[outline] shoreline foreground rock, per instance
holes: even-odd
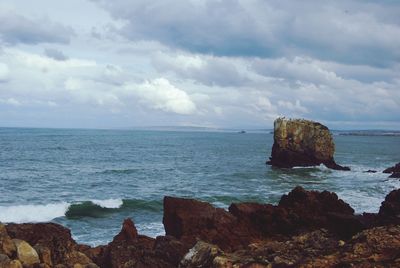
[[[298,166],[302,167],[315,166],[322,164],[329,168],[337,170],[350,170],[350,168],[339,165],[334,160],[335,145],[333,140],[332,135],[327,127],[317,122],[301,119],[293,119],[279,118],[274,121],[274,143],[272,149],[270,160],[266,162],[274,167],[283,168],[290,168]]]
[[[108,245],[93,247],[78,244],[72,239],[70,230],[60,225],[53,223],[0,224],[0,268],[26,267],[31,268],[94,268],[98,267],[105,268],[149,267],[160,268],[179,267],[183,268],[202,267],[230,268],[235,267],[272,268],[277,267],[400,267],[400,190],[394,190],[387,195],[378,213],[354,214],[354,210],[334,193],[326,191],[309,191],[297,186],[290,193],[283,195],[278,205],[251,203],[232,203],[228,211],[197,200],[172,197],[164,197],[164,223],[166,235],[153,238],[138,234],[136,227],[131,219],[125,219],[121,230]]]

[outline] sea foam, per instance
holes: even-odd
[[[9,223],[45,222],[47,222],[59,217],[63,217],[67,215],[69,211],[76,209],[77,207],[86,210],[97,212],[96,209],[116,209],[120,208],[123,204],[123,199],[107,199],[105,200],[100,200],[80,201],[71,203],[65,202],[41,205],[26,205],[4,206],[0,206],[0,222]],[[82,213],[81,217],[82,216],[93,216],[89,213]]]
[[[109,199],[105,200],[91,200],[91,202],[104,208],[120,208],[123,204],[123,200],[121,199]]]
[[[6,207],[4,206],[0,206],[0,221],[7,223],[13,222],[14,223],[39,222],[43,222],[50,221],[58,217],[63,217],[71,204],[64,202],[60,203],[41,205],[22,205],[10,206]]]

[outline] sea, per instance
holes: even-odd
[[[256,202],[277,204],[281,196],[299,185],[308,190],[326,190],[336,192],[340,198],[351,205],[357,213],[378,211],[382,201],[389,192],[400,187],[400,179],[390,179],[382,171],[400,161],[400,136],[333,135],[336,146],[335,160],[340,164],[351,167],[351,171],[334,171],[321,166],[305,168],[277,169],[265,164],[272,151],[273,135],[268,131],[258,131],[242,133],[235,131],[212,131],[107,130],[11,128],[0,128],[0,221],[4,223],[53,222],[69,227],[76,242],[93,246],[108,243],[118,233],[125,218],[132,218],[140,234],[154,237],[165,234],[162,222],[164,196],[192,198],[209,202],[215,206],[227,209],[232,202]],[[367,170],[376,170],[376,173],[366,173]]]

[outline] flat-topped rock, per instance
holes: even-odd
[[[317,122],[301,119],[295,119],[277,118],[274,123],[274,142],[270,159],[267,163],[273,166],[283,168],[290,168],[298,166],[314,166],[323,164],[329,168],[339,170],[351,170],[347,167],[344,167],[337,164],[334,159],[335,145],[331,133],[327,127]]]

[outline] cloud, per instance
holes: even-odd
[[[0,62],[0,83],[2,82],[6,82],[8,80],[9,74],[9,70],[8,65]]]
[[[116,19],[125,23],[119,30],[120,34],[133,41],[144,40],[155,40],[173,48],[177,48],[192,52],[224,56],[234,56],[278,57],[303,55],[324,60],[331,60],[344,63],[363,64],[374,66],[386,66],[400,60],[400,24],[394,10],[400,11],[399,5],[381,2],[377,5],[357,0],[328,2],[306,0],[298,3],[286,0],[276,2],[259,0],[211,1],[212,0],[198,1],[171,0],[154,2],[142,0],[134,1],[122,0],[112,1],[98,0],[94,1],[109,12]]]
[[[1,103],[14,106],[21,106],[21,102],[15,99],[16,98],[1,99],[0,97],[0,103]]]
[[[25,122],[58,126],[68,121],[70,126],[84,126],[183,125],[210,125],[223,127],[242,126],[269,127],[276,116],[305,117],[324,122],[360,122],[367,126],[370,122],[385,121],[398,128],[400,109],[399,11],[400,5],[392,1],[303,1],[221,0],[193,0],[137,1],[121,0],[112,1],[98,0],[84,5],[79,1],[66,4],[64,9],[55,10],[56,4],[27,4],[22,1],[5,0],[13,12],[0,11],[0,122]],[[75,21],[69,21],[75,8],[80,8]]]
[[[18,43],[27,44],[52,43],[60,43],[64,44],[69,43],[71,37],[75,34],[72,28],[51,21],[47,18],[34,19],[23,16],[9,10],[2,10],[0,13],[0,41],[6,44],[11,45],[20,44]]]
[[[142,84],[137,85],[133,84],[129,84],[125,86],[126,89],[136,95],[139,99],[142,104],[149,107],[153,109],[184,115],[188,115],[192,114],[196,112],[196,106],[187,93],[171,84],[167,79],[163,78],[158,78],[152,81],[147,81]]]
[[[44,54],[48,57],[59,61],[64,61],[68,59],[68,58],[62,51],[55,49],[51,48],[47,48],[44,50]]]
[[[217,57],[198,54],[196,55],[180,53],[162,53],[160,52],[153,55],[152,62],[154,66],[159,72],[164,73],[172,72],[181,78],[194,80],[196,82],[209,86],[213,86],[215,85],[224,87],[231,86],[240,86],[248,82],[248,78],[245,75],[246,71],[239,65],[240,61],[231,58],[223,57]]]
[[[306,57],[300,57],[298,56],[290,60],[286,58],[270,59],[255,59],[252,64],[252,69],[258,73],[265,76],[284,79],[290,81],[298,81],[309,82],[317,84],[329,84],[333,82],[337,81],[341,79],[336,73],[330,70],[323,65],[321,61]]]

